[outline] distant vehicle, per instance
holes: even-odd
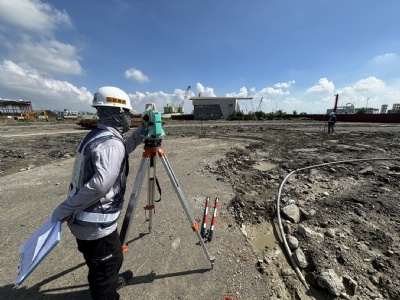
[[[63,120],[63,116],[61,115],[57,115],[56,118],[57,121],[62,121]]]
[[[44,119],[48,122],[49,118],[46,111],[44,110],[33,110],[31,111],[30,111],[24,115],[22,114],[19,116],[15,116],[14,119],[16,120],[20,120],[37,119]]]
[[[19,116],[14,116],[14,119],[17,120],[25,120],[26,119],[22,114]]]
[[[301,112],[300,115],[307,115],[307,113],[305,112]]]

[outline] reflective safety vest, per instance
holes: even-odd
[[[126,179],[129,171],[128,156],[125,152],[125,157],[121,165],[120,173],[117,179],[120,183],[120,191],[110,202],[110,199],[101,199],[81,212],[77,213],[74,217],[74,223],[87,226],[107,227],[113,225],[117,220],[121,212],[123,205],[126,186]],[[91,131],[84,139],[81,143],[78,149],[74,165],[68,198],[74,196],[82,187],[86,183],[92,178],[95,173],[94,167],[91,158],[91,150],[96,146],[108,139],[117,139],[124,143],[123,139],[114,135],[111,131],[100,129],[97,128]],[[107,201],[107,203],[103,203],[103,201]]]

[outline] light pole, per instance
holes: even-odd
[[[364,113],[367,113],[367,110],[369,98],[367,98],[366,107],[366,112]]]

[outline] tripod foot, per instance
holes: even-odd
[[[211,265],[211,269],[213,269],[214,265],[216,259],[215,256],[211,256],[210,259]]]

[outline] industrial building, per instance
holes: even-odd
[[[394,103],[391,110],[388,110],[388,113],[396,113],[400,111],[400,103]]]
[[[31,112],[32,110],[32,103],[29,101],[23,100],[5,99],[1,99],[0,97],[0,114],[11,115],[25,114]]]
[[[400,104],[393,104],[393,106],[391,110],[387,110],[388,106],[387,104],[382,104],[381,109],[370,107],[364,108],[366,107],[359,108],[355,108],[353,104],[348,104],[345,106],[338,106],[336,109],[336,114],[357,114],[361,109],[365,109],[365,113],[368,114],[377,114],[382,113],[380,114],[393,113],[397,113],[400,109]],[[333,110],[334,109],[327,109],[327,114],[330,114]]]
[[[336,114],[352,114],[356,113],[356,110],[353,104],[349,104],[351,105],[342,106],[338,106],[336,109]],[[333,112],[333,109],[327,109],[327,114],[331,114],[329,113]]]
[[[237,112],[241,112],[239,101],[243,100],[245,101],[254,99],[250,97],[206,97],[200,96],[198,97],[191,97],[190,100],[192,100],[193,108],[193,114],[195,120],[211,120],[228,119],[233,113]]]

